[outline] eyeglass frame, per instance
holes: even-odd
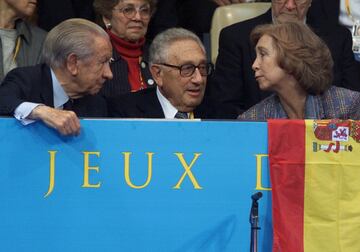
[[[126,18],[131,19],[135,17],[137,12],[138,13],[139,13],[140,18],[143,19],[150,19],[151,15],[152,15],[152,11],[150,6],[148,5],[143,6],[139,7],[136,7],[132,5],[128,5],[121,8],[114,8],[111,10],[115,10],[121,12]],[[149,11],[149,15],[144,17],[141,13],[141,9],[146,7]],[[134,11],[132,15],[128,16],[130,14],[125,14],[124,10],[127,8],[132,9],[132,11]]]
[[[196,69],[198,69],[201,76],[208,76],[212,74],[214,67],[212,63],[208,62],[206,63],[201,63],[196,66],[196,65],[189,63],[181,65],[174,65],[166,63],[154,63],[156,64],[165,66],[177,69],[179,70],[180,76],[185,77],[190,77],[195,73]],[[192,74],[184,75],[182,73],[182,68],[185,66],[190,66],[194,67],[192,72],[190,73]],[[205,66],[207,70],[207,74],[205,75],[202,74],[199,67],[201,65],[205,65]]]

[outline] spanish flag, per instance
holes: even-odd
[[[360,252],[360,246],[360,121],[324,120],[269,120],[268,124],[269,146],[269,159],[272,190],[273,218],[273,251],[292,252],[336,252]]]

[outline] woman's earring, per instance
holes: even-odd
[[[110,30],[112,27],[111,23],[108,23],[105,25],[108,30]]]

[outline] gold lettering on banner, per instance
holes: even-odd
[[[142,189],[148,186],[151,180],[152,176],[152,158],[154,154],[155,153],[149,152],[146,153],[146,154],[148,158],[148,173],[147,178],[144,184],[142,185],[134,185],[131,180],[130,175],[130,155],[133,153],[129,152],[122,152],[122,153],[124,156],[124,170],[125,180],[128,185],[132,188],[137,189]]]
[[[270,191],[271,189],[272,188],[263,187],[262,184],[262,159],[268,157],[268,154],[256,154],[256,186],[255,190],[259,190]]]
[[[48,190],[44,197],[45,198],[49,196],[52,192],[54,188],[55,182],[55,158],[57,151],[48,151],[49,155],[50,154],[49,179],[49,185]]]
[[[202,188],[199,184],[191,171],[191,169],[195,163],[198,158],[202,153],[194,153],[195,155],[193,159],[190,164],[190,165],[187,164],[184,158],[184,153],[173,153],[177,156],[181,163],[185,171],[178,182],[173,188],[174,189],[180,189],[180,186],[184,179],[187,174],[192,183],[195,189],[202,189]]]
[[[96,184],[90,184],[89,179],[89,171],[92,170],[96,171],[98,174],[99,170],[99,167],[97,166],[89,166],[89,157],[90,155],[94,155],[98,157],[100,156],[100,152],[87,152],[85,151],[83,152],[84,156],[84,176],[83,183],[82,187],[87,188],[98,188],[101,186],[101,182],[99,182]]]

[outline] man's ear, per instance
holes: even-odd
[[[157,84],[157,85],[161,87],[163,84],[162,76],[163,74],[161,67],[158,65],[151,65],[150,67],[150,71],[152,75],[152,76]]]
[[[74,53],[70,53],[72,54],[69,54],[66,60],[66,64],[67,70],[72,74],[70,75],[76,76],[78,73],[78,61],[77,57]]]

